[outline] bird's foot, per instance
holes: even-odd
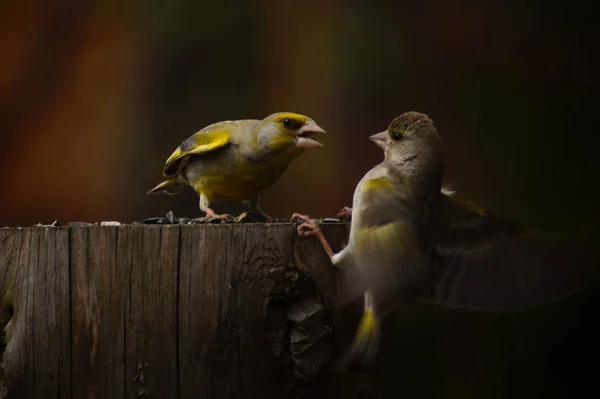
[[[233,220],[233,216],[230,215],[225,213],[223,214],[219,214],[215,213],[212,209],[208,208],[205,210],[206,214],[206,219],[212,219],[229,220]]]
[[[289,221],[300,220],[304,222],[297,226],[297,231],[300,236],[309,236],[317,234],[321,231],[315,222],[315,220],[310,219],[307,215],[303,215],[298,213],[294,213],[291,217]]]
[[[293,221],[298,219],[304,222],[297,226],[297,231],[300,236],[307,237],[313,235],[317,236],[323,247],[328,256],[331,258],[335,255],[334,254],[324,235],[316,223],[316,220],[310,219],[307,215],[303,215],[296,213],[294,213],[289,220]]]
[[[338,218],[342,220],[351,220],[352,214],[352,208],[348,207],[344,207],[341,211],[338,212],[337,217]]]

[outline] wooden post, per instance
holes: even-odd
[[[0,372],[0,398],[193,398],[292,398],[335,397],[344,392],[344,397],[360,397],[355,377],[335,376],[327,372],[330,361],[345,345],[349,332],[342,328],[342,313],[332,307],[336,273],[316,238],[298,238],[293,225],[289,224],[148,225],[0,228],[0,325],[3,329],[3,368]],[[340,249],[347,239],[348,225],[337,223],[324,225],[323,230],[335,249]]]

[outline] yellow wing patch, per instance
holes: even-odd
[[[377,331],[379,326],[379,321],[372,307],[364,309],[356,334],[359,337],[365,337],[374,335]]]
[[[474,213],[480,216],[486,216],[488,212],[484,208],[473,202],[457,198],[453,196],[448,196],[449,201],[454,207],[470,213]]]
[[[376,179],[371,179],[364,182],[362,186],[362,191],[366,192],[373,190],[388,190],[391,192],[395,192],[397,191],[393,184],[388,180],[384,178],[374,178]]]
[[[191,155],[201,155],[215,150],[228,144],[230,139],[229,133],[227,129],[216,129],[207,131],[201,131],[193,135],[184,141],[171,155],[166,162],[163,174],[169,178],[178,174],[183,164],[184,159]]]

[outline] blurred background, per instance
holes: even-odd
[[[447,179],[462,197],[480,202],[498,213],[539,228],[587,228],[600,222],[597,161],[598,135],[596,23],[588,6],[557,1],[451,1],[436,0],[387,2],[266,0],[258,2],[206,1],[60,1],[24,0],[3,2],[0,24],[0,126],[4,138],[0,147],[1,225],[30,225],[38,223],[114,220],[129,222],[174,211],[177,216],[200,217],[196,194],[188,188],[180,196],[147,196],[145,192],[161,180],[165,160],[184,139],[210,123],[228,119],[261,118],[276,111],[291,111],[309,115],[330,133],[322,140],[327,147],[303,154],[262,197],[262,209],[276,217],[286,218],[296,211],[316,216],[333,216],[344,206],[350,205],[354,187],[365,172],[383,158],[380,151],[366,136],[384,129],[394,116],[411,109],[427,113],[436,123],[448,149]]]
[[[600,225],[598,147],[598,25],[590,4],[550,0],[460,1],[431,0],[386,2],[265,0],[258,2],[210,1],[65,1],[23,0],[2,2],[0,17],[0,184],[1,188],[0,225],[31,225],[38,223],[114,220],[129,222],[174,211],[177,216],[200,217],[197,196],[190,188],[178,196],[146,196],[146,191],[161,181],[164,162],[181,141],[208,124],[227,119],[262,118],[274,112],[289,111],[309,115],[326,130],[325,147],[302,155],[262,197],[262,210],[276,217],[285,218],[298,211],[316,217],[331,216],[350,204],[354,187],[363,174],[382,159],[381,151],[366,138],[386,128],[393,117],[410,110],[425,112],[435,121],[449,152],[446,179],[462,196],[531,227],[553,230],[589,230]],[[587,325],[569,332],[584,310],[543,317],[567,324],[540,340],[541,326],[512,320],[503,331],[494,319],[485,326],[444,315],[451,323],[427,321],[404,325],[410,338],[397,348],[388,371],[398,367],[396,386],[409,397],[538,397],[531,392],[567,397],[568,389],[598,371],[580,365],[591,358]],[[522,388],[532,369],[537,377],[528,390]],[[442,340],[429,336],[431,331],[446,331]],[[511,332],[501,345],[499,331]],[[511,363],[506,353],[520,354]],[[571,333],[570,343],[558,345]],[[529,338],[518,340],[525,330]]]

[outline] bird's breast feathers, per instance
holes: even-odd
[[[229,147],[223,152],[221,160],[206,159],[192,159],[186,169],[186,173],[191,184],[195,191],[214,200],[239,201],[249,199],[257,196],[276,181],[277,181],[288,165],[266,159],[261,162],[252,161],[239,156],[234,153],[235,147]]]

